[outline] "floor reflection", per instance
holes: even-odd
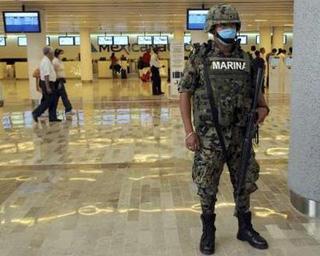
[[[45,117],[35,126],[32,121],[30,104],[26,101],[27,90],[24,83],[7,84],[3,94],[9,99],[4,108],[0,108],[1,125],[0,130],[0,236],[0,256],[38,255],[53,256],[62,255],[92,256],[113,255],[179,255],[188,256],[199,255],[198,244],[201,230],[199,217],[200,209],[195,187],[192,182],[190,173],[193,155],[184,148],[184,134],[177,102],[161,97],[153,98],[150,94],[150,85],[141,85],[136,81],[131,84],[118,81],[112,86],[109,81],[100,81],[96,84],[88,86],[72,80],[69,87],[76,112],[72,119],[58,124],[50,124]],[[235,239],[236,227],[232,189],[227,171],[221,177],[217,208],[217,255],[260,255],[277,256],[292,255],[297,256],[302,254],[311,256],[320,255],[320,220],[306,218],[298,213],[290,206],[287,184],[287,165],[289,142],[289,97],[284,95],[268,95],[272,113],[261,129],[260,145],[255,146],[257,158],[261,165],[261,174],[258,183],[260,190],[252,196],[252,207],[256,227],[270,242],[270,250],[258,253]],[[63,110],[60,106],[59,116],[64,119]]]

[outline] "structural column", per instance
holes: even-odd
[[[29,86],[30,96],[33,105],[37,105],[41,96],[41,95],[36,89],[36,80],[33,76],[33,73],[35,69],[39,68],[39,66],[40,62],[43,57],[43,53],[42,49],[46,46],[46,24],[45,13],[44,11],[40,11],[41,27],[41,33],[37,33],[27,34],[27,54],[28,68]]]
[[[174,37],[170,45],[170,82],[171,80],[169,95],[170,98],[176,98],[178,95],[178,84],[182,76],[184,68],[184,30],[176,30],[174,33]]]
[[[84,81],[92,81],[93,79],[93,70],[92,59],[91,46],[90,33],[89,29],[81,29],[80,34],[80,46],[81,66],[81,80]]]
[[[260,48],[265,48],[267,54],[271,52],[271,34],[271,27],[261,27],[260,30]]]
[[[208,41],[208,34],[203,31],[191,31],[191,36],[192,44],[196,43],[200,43],[201,44]]]
[[[319,86],[320,76],[319,67],[316,60],[320,60],[320,47],[315,47],[320,42],[320,31],[314,28],[320,27],[320,19],[314,18],[319,16],[320,10],[320,0],[311,0],[307,1],[301,0],[294,0],[294,19],[295,21],[293,46],[294,50],[293,63],[293,79],[291,105],[291,120],[289,170],[288,175],[291,201],[294,207],[303,213],[313,216],[320,216],[320,135],[319,131],[320,123],[319,113],[320,105],[320,93]]]
[[[279,49],[280,48],[282,49],[284,45],[283,42],[284,32],[284,28],[282,27],[274,27],[273,30],[273,48]]]

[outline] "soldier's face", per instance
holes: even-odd
[[[236,24],[232,23],[227,23],[229,24],[220,24],[216,26],[216,32],[218,32],[222,30],[230,28],[235,29],[236,29]]]

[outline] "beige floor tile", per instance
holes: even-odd
[[[35,126],[32,121],[27,81],[4,81],[5,107],[0,109],[2,124],[0,131],[0,203],[0,255],[21,256],[49,256],[156,255],[185,256],[199,255],[198,246],[201,230],[199,201],[191,177],[192,153],[185,151],[183,129],[176,101],[150,95],[150,85],[142,85],[136,79],[125,81],[100,80],[90,85],[82,85],[78,80],[69,81],[67,86],[76,114],[71,120],[53,125],[44,122]],[[258,184],[260,189],[252,197],[255,227],[269,240],[270,249],[266,251],[253,250],[248,244],[236,240],[237,222],[233,216],[234,206],[228,172],[222,174],[217,206],[217,250],[215,255],[228,256],[254,255],[275,256],[314,256],[320,254],[320,221],[300,216],[291,206],[288,198],[287,171],[289,139],[289,97],[285,95],[267,95],[272,114],[261,128],[261,144],[255,147],[261,167],[261,175]],[[60,117],[64,109],[59,105]],[[164,82],[164,91],[169,89]]]

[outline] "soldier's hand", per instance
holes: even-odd
[[[260,107],[257,109],[258,117],[257,124],[262,124],[265,120],[269,113],[268,114],[268,109],[264,107]]]
[[[194,131],[192,134],[185,139],[185,142],[187,149],[193,152],[194,152],[200,149],[200,144],[199,139],[196,133]]]

